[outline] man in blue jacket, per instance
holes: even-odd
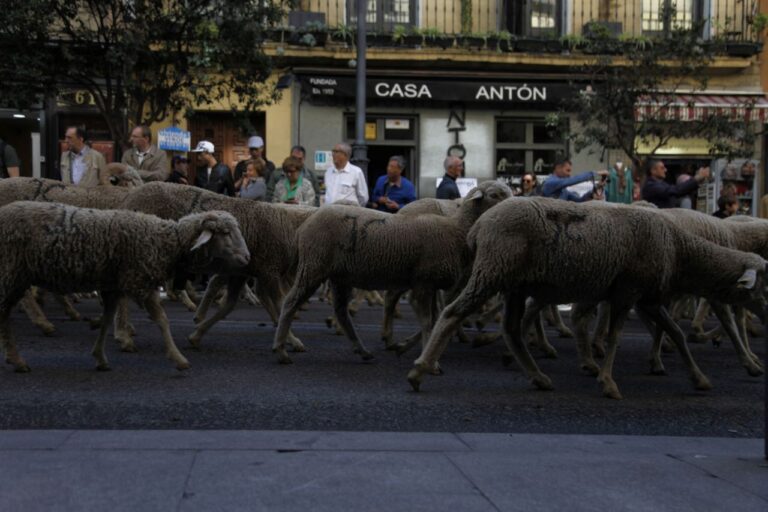
[[[542,187],[542,196],[577,202],[582,202],[600,198],[603,193],[592,190],[582,195],[568,190],[567,187],[597,178],[601,179],[608,176],[607,170],[585,172],[575,176],[571,176],[572,166],[570,159],[562,157],[555,162],[553,174],[547,178]]]
[[[648,176],[642,190],[642,198],[645,200],[654,204],[659,208],[673,208],[679,206],[679,198],[687,195],[693,192],[703,183],[709,179],[710,175],[710,171],[709,167],[703,167],[699,169],[693,178],[676,185],[665,182],[666,172],[666,167],[662,161],[652,159],[647,164]]]
[[[404,157],[398,155],[390,157],[387,168],[387,172],[384,176],[379,177],[373,191],[372,198],[372,203],[374,208],[384,212],[395,213],[402,207],[416,199],[415,188],[413,184],[406,178],[401,176],[406,166]]]

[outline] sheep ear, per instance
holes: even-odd
[[[756,282],[757,278],[757,273],[755,269],[747,269],[744,273],[739,279],[737,283],[737,288],[751,290],[755,287]]]
[[[191,249],[192,252],[205,244],[210,240],[212,236],[212,232],[206,229],[202,231],[202,232]]]
[[[463,201],[470,201],[480,199],[484,196],[483,191],[479,188],[473,188],[468,194],[468,195],[463,198]]]

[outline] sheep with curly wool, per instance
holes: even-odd
[[[154,182],[145,184],[131,193],[122,204],[122,208],[152,214],[164,219],[177,219],[189,213],[217,210],[227,211],[237,219],[251,255],[249,266],[232,273],[223,272],[211,279],[195,318],[198,328],[187,338],[193,346],[198,346],[204,334],[216,323],[232,311],[237,304],[241,289],[249,278],[254,277],[257,283],[256,293],[262,305],[276,323],[284,294],[292,281],[296,255],[295,231],[319,209],[314,207],[276,204],[232,198],[195,187],[181,186],[169,183]],[[227,302],[209,318],[203,317],[219,288],[225,282],[227,287]],[[290,341],[295,351],[302,351],[304,347],[299,339],[290,334]]]
[[[104,319],[93,352],[101,371],[110,368],[104,350],[104,338],[114,316],[118,298],[128,295],[144,306],[151,317],[160,327],[167,355],[181,370],[190,366],[173,341],[165,312],[160,304],[157,289],[179,265],[195,271],[215,272],[219,271],[232,272],[248,264],[249,254],[235,219],[227,212],[209,212],[186,216],[175,222],[140,213],[114,210],[99,210],[80,208],[60,204],[20,201],[0,208],[0,217],[5,221],[0,227],[0,343],[4,347],[7,360],[20,372],[28,371],[29,367],[18,352],[10,330],[9,317],[12,308],[32,285],[41,286],[58,293],[68,293],[98,290],[102,298]]]
[[[441,289],[450,289],[460,283],[469,266],[469,252],[466,242],[466,233],[482,213],[511,196],[511,191],[506,185],[495,182],[484,182],[470,191],[454,216],[424,215],[413,217],[389,214],[371,210],[332,205],[321,208],[300,227],[297,232],[298,262],[295,281],[283,304],[273,347],[281,363],[291,363],[284,347],[292,319],[299,306],[308,299],[325,280],[330,280],[334,298],[334,308],[337,319],[357,352],[366,360],[374,357],[363,345],[352,325],[347,307],[353,288],[385,290],[412,289],[411,300],[420,323],[423,340],[429,334],[436,315],[436,292]]]
[[[630,308],[640,309],[669,333],[682,356],[697,389],[710,389],[711,385],[691,356],[682,333],[661,305],[671,293],[686,292],[719,297],[726,302],[738,303],[761,299],[766,261],[759,256],[722,247],[688,233],[650,209],[596,202],[581,204],[542,198],[519,199],[502,204],[484,214],[470,230],[468,242],[475,255],[471,276],[458,298],[443,310],[426,346],[407,377],[413,388],[418,391],[425,372],[433,371],[449,337],[461,320],[496,293],[503,292],[505,300],[503,324],[505,340],[521,367],[536,386],[542,389],[552,389],[551,380],[539,369],[522,340],[521,330],[526,298],[530,296],[541,303],[592,302],[609,301],[611,306],[607,355],[598,376],[607,397],[622,398],[612,375],[618,333]],[[578,349],[585,350],[583,338]]]

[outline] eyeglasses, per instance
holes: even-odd
[[[531,183],[534,181],[531,179],[523,179],[522,182],[527,183]]]

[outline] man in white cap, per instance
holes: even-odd
[[[230,196],[235,196],[235,191],[232,176],[228,167],[222,163],[218,163],[214,155],[215,148],[211,142],[203,140],[199,142],[196,148],[190,152],[200,153],[200,159],[203,165],[196,170],[194,185],[218,193]]]
[[[235,189],[240,190],[248,161],[260,158],[266,161],[266,166],[262,176],[268,183],[272,173],[275,169],[275,164],[264,157],[264,140],[259,136],[255,135],[248,138],[249,158],[241,161],[236,166],[234,171]]]

